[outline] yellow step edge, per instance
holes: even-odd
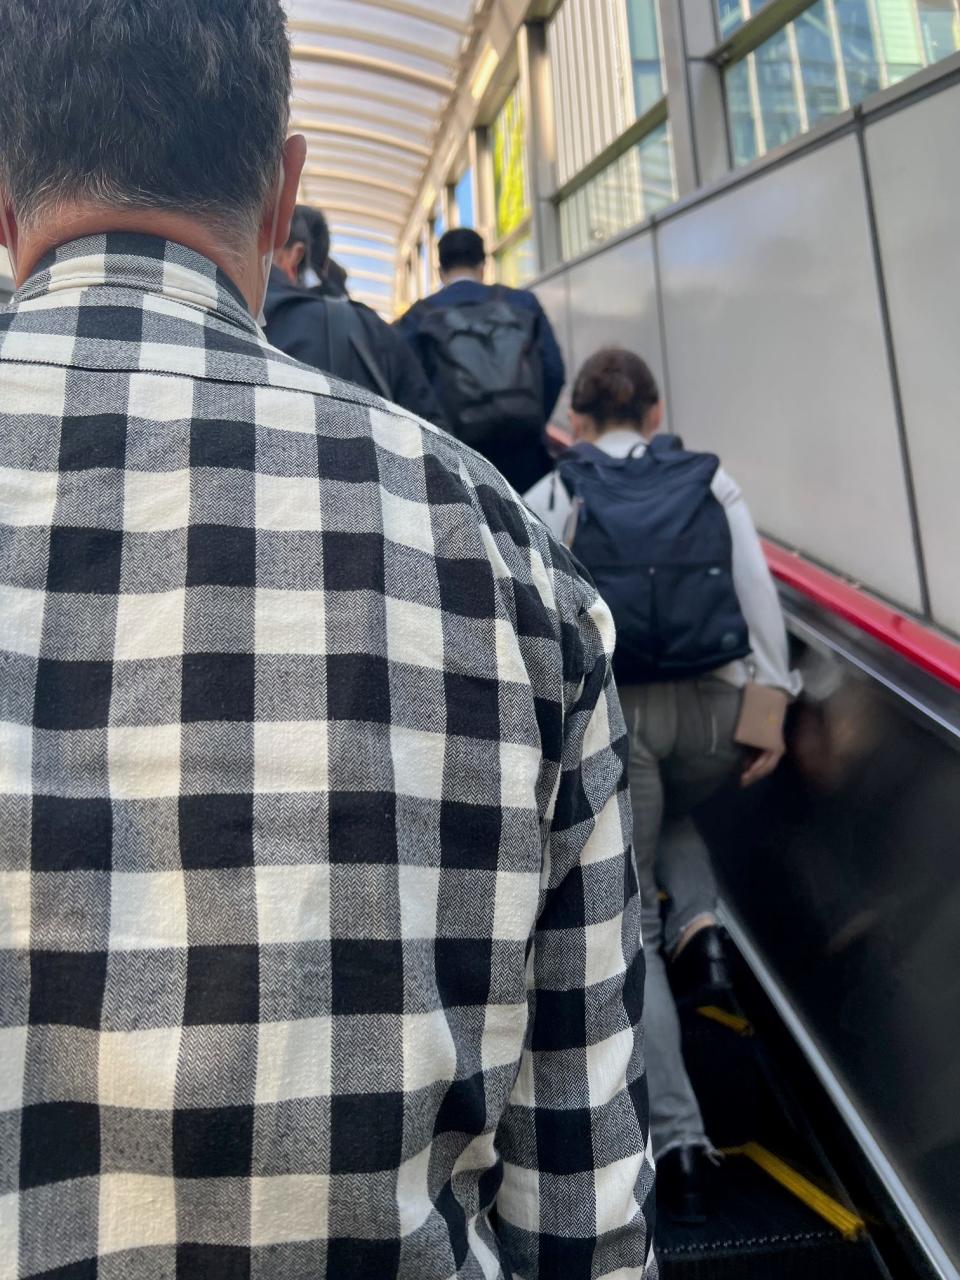
[[[725,1149],[723,1154],[730,1156],[737,1155],[747,1157],[787,1190],[841,1233],[845,1240],[855,1241],[865,1229],[865,1222],[861,1217],[838,1202],[782,1160],[755,1142],[749,1142],[743,1146]]]
[[[733,1013],[716,1006],[709,1005],[697,1008],[698,1014],[716,1022],[734,1031],[739,1035],[748,1036],[753,1035],[753,1027],[745,1017]]]

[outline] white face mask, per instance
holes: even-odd
[[[280,171],[278,176],[276,193],[269,244],[269,250],[261,257],[261,270],[262,284],[260,308],[255,320],[262,329],[266,322],[264,311],[273,261],[274,245],[280,213],[280,206],[284,188],[286,174],[285,161],[281,160]]]

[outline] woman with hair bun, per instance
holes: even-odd
[[[660,433],[665,411],[655,377],[638,354],[609,346],[587,359],[573,386],[571,420],[576,443],[526,496],[527,505],[564,541],[590,573],[615,618],[618,639],[613,661],[629,738],[634,847],[642,902],[642,929],[647,961],[645,1046],[651,1111],[651,1138],[658,1165],[658,1199],[664,1211],[681,1222],[704,1221],[704,1189],[714,1153],[683,1061],[680,1028],[671,984],[679,1003],[711,1003],[730,998],[730,982],[716,912],[717,889],[708,852],[692,820],[692,811],[738,772],[747,786],[772,773],[783,755],[782,720],[789,698],[799,692],[799,678],[790,670],[784,619],[756,530],[739,488],[712,454],[688,452],[677,438]]]

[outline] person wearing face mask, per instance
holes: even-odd
[[[269,344],[257,324],[273,252],[287,245],[306,143],[289,137],[290,49],[282,0],[0,0],[0,208],[18,290],[0,328],[0,1275],[26,1280],[75,1277],[444,1280],[451,1276],[651,1277],[653,1171],[647,1148],[640,956],[622,951],[637,927],[609,612],[561,545],[530,514],[494,468],[451,436],[369,391],[296,361]]]
[[[287,242],[275,252],[264,309],[264,332],[274,346],[302,362],[364,387],[441,427],[447,426],[445,416],[416,358],[399,336],[371,309],[348,298],[306,287],[305,276],[311,267],[312,225],[318,212],[297,205]]]

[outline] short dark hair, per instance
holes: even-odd
[[[327,220],[322,210],[309,206],[297,205],[297,212],[304,220],[309,230],[308,249],[310,264],[317,275],[322,275],[330,255],[331,235]]]
[[[290,52],[281,0],[0,0],[0,179],[21,221],[63,197],[113,207],[167,209],[206,215],[226,228],[251,227],[267,200],[278,173],[289,116]]]
[[[439,241],[438,248],[440,267],[445,272],[459,268],[477,268],[483,264],[486,258],[486,250],[482,237],[475,231],[469,228],[455,228],[445,233]]]
[[[571,404],[574,411],[590,417],[601,427],[614,422],[643,423],[649,412],[660,400],[660,389],[647,363],[636,353],[621,348],[607,347],[597,351],[585,361],[578,374],[572,391]]]

